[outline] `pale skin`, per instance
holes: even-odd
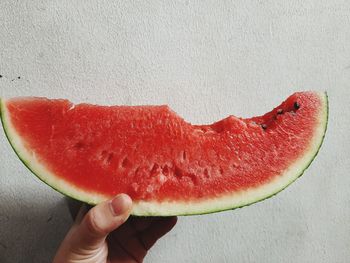
[[[171,230],[176,223],[177,219],[176,217],[153,218],[129,217],[132,206],[132,201],[129,196],[122,194],[112,199],[99,204],[89,210],[84,205],[80,210],[74,224],[69,231],[61,244],[52,263],[142,263],[148,251],[156,242],[161,237]]]

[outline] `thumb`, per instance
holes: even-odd
[[[98,248],[102,245],[106,238],[108,234],[117,228],[125,222],[128,218],[130,214],[132,205],[132,200],[128,195],[124,194],[120,194],[111,200],[103,202],[90,209],[88,212],[77,226],[75,233],[75,240],[74,245],[76,250],[93,250]]]

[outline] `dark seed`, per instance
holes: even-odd
[[[0,79],[1,78],[4,76],[0,75]]]
[[[277,114],[283,114],[283,109],[278,109],[277,112]]]
[[[20,79],[22,77],[19,76],[16,78]]]
[[[267,125],[266,124],[262,124],[261,126],[265,131],[267,127]]]
[[[300,106],[297,101],[296,103],[295,101],[294,106],[294,107],[296,110],[300,108]]]

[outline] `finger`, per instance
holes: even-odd
[[[156,220],[156,218],[152,217],[132,217],[127,221],[129,221],[131,225],[137,233],[143,231],[151,225],[154,220]]]
[[[83,203],[74,199],[69,197],[65,197],[65,200],[68,206],[70,214],[73,220],[77,217],[79,210],[83,204]]]
[[[79,225],[88,211],[89,210],[86,204],[82,204],[80,208],[76,214],[75,218],[75,222],[73,222],[77,225]]]
[[[158,222],[165,221],[173,221],[175,218],[171,218],[163,219],[165,218],[147,217],[131,217],[128,221],[115,231],[111,235],[113,239],[116,243],[116,246],[120,246],[130,257],[134,258],[137,262],[141,262],[146,255],[148,250],[145,246],[143,240],[140,239],[144,232],[148,230],[149,228],[153,228],[155,223],[160,226],[163,225]],[[160,227],[163,229],[163,233],[158,234],[154,242],[171,229],[172,227],[167,228],[165,225],[168,225],[163,223],[164,227]]]
[[[149,218],[145,217],[140,218],[138,217],[130,217],[125,224],[124,224],[115,231],[114,230],[114,235],[118,236],[124,240],[129,237],[134,236],[139,232],[144,230],[151,225],[154,220],[153,216]]]
[[[132,263],[143,262],[141,261],[135,260],[131,260],[134,259],[130,254],[121,247],[117,241],[116,243],[113,237],[114,236],[109,235],[108,237],[107,235],[108,253],[108,257],[110,261],[106,261],[112,263],[120,262],[127,263]]]
[[[114,231],[109,237],[113,242],[110,244],[114,246],[116,250],[121,249],[131,258],[132,258],[137,262],[142,262],[143,258],[146,256],[147,252],[143,246],[140,242],[138,238],[138,236],[134,235],[127,237],[123,238],[123,236],[118,235],[118,232]]]
[[[84,217],[81,222],[78,226],[76,231],[76,235],[77,241],[75,245],[77,249],[82,248],[88,248],[92,249],[100,246],[104,242],[107,235],[121,225],[126,221],[130,214],[132,203],[130,197],[124,194],[122,194],[117,196],[113,199],[99,204],[91,209],[89,211]]]
[[[145,249],[148,250],[155,244],[157,240],[171,230],[175,225],[177,221],[177,217],[170,217],[166,218],[162,218],[153,222],[151,226],[141,233],[139,235],[139,239],[142,243]]]
[[[128,221],[112,233],[111,234],[112,239],[116,246],[117,250],[119,245],[127,254],[138,262],[142,262],[143,258],[147,255],[147,251],[142,244],[139,239],[138,235],[141,229],[143,230],[151,225],[154,219],[155,218],[139,218],[133,217],[128,219]]]
[[[130,221],[130,223],[135,230],[136,232],[140,232],[144,230],[150,226],[155,219],[154,217],[133,217],[129,219]]]
[[[130,217],[128,221],[115,231],[111,235],[117,246],[120,246],[130,257],[134,258],[137,262],[141,262],[146,255],[147,251],[144,247],[142,242],[139,239],[139,233],[144,230],[151,226],[151,224],[157,219],[154,217]]]

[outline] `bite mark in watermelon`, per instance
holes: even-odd
[[[1,118],[6,135],[14,150],[27,167],[43,181],[55,189],[78,200],[92,204],[96,204],[119,193],[128,193],[134,201],[132,214],[137,215],[157,216],[203,214],[237,208],[265,199],[279,192],[299,177],[312,161],[320,148],[326,131],[328,114],[328,105],[327,94],[320,92],[300,92],[294,94],[273,110],[261,116],[243,119],[231,116],[210,125],[192,125],[180,117],[167,106],[101,106],[86,104],[75,105],[67,100],[56,100],[33,97],[23,97],[1,100]]]

